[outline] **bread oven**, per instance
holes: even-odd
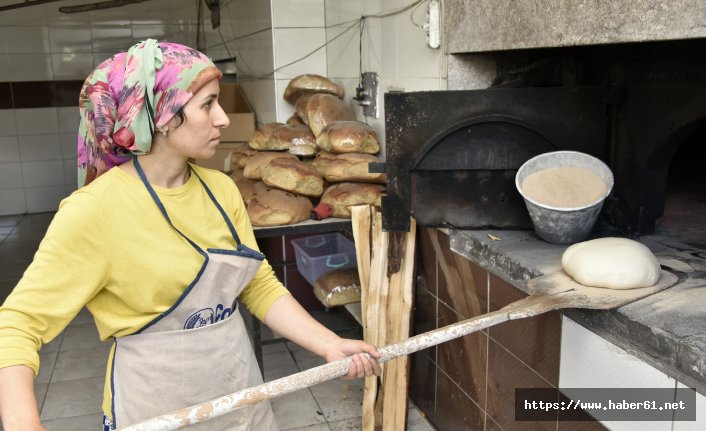
[[[704,230],[706,223],[706,170],[698,166],[706,154],[706,61],[701,53],[706,52],[706,40],[689,40],[506,51],[483,55],[484,59],[492,58],[496,71],[489,89],[387,94],[385,98],[388,189],[383,202],[384,228],[395,231],[407,229],[407,215],[412,214],[421,225],[463,228],[526,228],[531,226],[522,200],[514,185],[514,175],[523,162],[540,153],[559,150],[581,151],[603,159],[615,174],[615,186],[605,205],[596,230],[631,235],[647,234],[662,228],[676,232]]]

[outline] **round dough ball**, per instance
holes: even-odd
[[[656,258],[646,246],[636,241],[624,238],[607,237],[578,243],[567,248],[562,257],[562,265],[565,271],[579,283],[586,286],[616,289],[629,289],[652,286],[659,280],[661,273],[660,266]]]

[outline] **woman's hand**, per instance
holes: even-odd
[[[289,293],[280,297],[274,302],[266,314],[264,322],[275,332],[287,338],[302,347],[322,357],[328,362],[339,360],[352,356],[352,360],[348,375],[342,378],[348,380],[365,376],[380,375],[381,368],[377,361],[381,356],[374,346],[359,340],[343,339],[310,316]]]
[[[382,370],[377,360],[381,356],[375,347],[360,340],[345,339],[340,338],[328,344],[326,348],[323,356],[327,362],[331,362],[343,359],[350,356],[352,359],[349,369],[349,373],[345,376],[341,378],[344,380],[349,380],[376,375],[380,375]]]

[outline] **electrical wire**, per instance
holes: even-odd
[[[220,37],[220,38],[223,42],[223,45],[228,54],[230,58],[233,62],[236,62],[236,58],[230,50],[230,49],[227,43],[225,43],[223,34],[222,33],[220,25],[218,28],[218,33]]]
[[[424,26],[417,23],[414,19],[414,15],[418,9],[420,5],[426,1],[428,0],[423,0],[425,1],[421,1],[417,4],[409,15],[410,21],[413,25],[423,30],[424,30]]]
[[[360,53],[359,64],[359,68],[362,76],[362,39],[365,20],[371,18],[383,18],[396,15],[417,7],[427,0],[418,0],[405,6],[389,11],[374,14],[362,15],[358,18],[324,27],[327,29],[341,26],[351,24],[338,34],[302,57],[274,69],[267,74],[256,76],[242,76],[243,78],[254,79],[261,79],[266,78],[285,68],[302,61],[324,48],[357,26],[360,26],[360,34],[359,49]],[[274,30],[271,26],[260,30],[225,41],[221,34],[222,42],[208,47],[213,48],[241,39],[269,30]],[[225,7],[234,0],[230,0],[221,7]],[[241,55],[239,61],[243,60]],[[232,22],[232,19],[228,21]]]
[[[357,20],[350,26],[331,39],[327,41],[313,50],[307,54],[295,60],[283,65],[276,68],[272,71],[266,74],[255,78],[260,79],[266,78],[285,68],[304,60],[314,54],[342,36],[360,24]]]

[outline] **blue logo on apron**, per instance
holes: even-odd
[[[218,304],[215,311],[211,308],[204,308],[193,313],[186,321],[184,325],[184,329],[193,329],[201,327],[224,320],[232,314],[232,308],[225,308],[222,304]]]

